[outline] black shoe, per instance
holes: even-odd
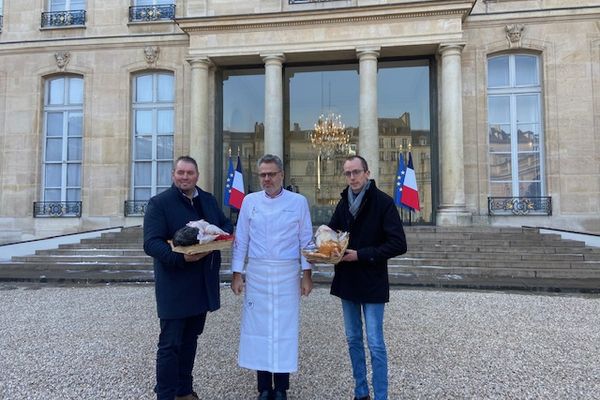
[[[270,400],[272,399],[271,392],[270,390],[265,390],[261,391],[257,398],[257,400]]]
[[[354,400],[371,400],[370,396],[368,394],[367,396],[359,398],[355,397],[354,396]]]
[[[275,400],[287,400],[287,395],[286,391],[276,391],[273,398]]]

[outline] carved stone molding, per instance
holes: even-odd
[[[144,53],[145,59],[149,66],[151,67],[155,67],[159,56],[160,50],[158,46],[146,46],[144,49]]]
[[[509,48],[516,47],[517,48],[521,47],[521,43],[522,33],[524,30],[524,25],[520,24],[510,24],[505,26],[506,38],[508,42]]]
[[[70,52],[66,51],[59,51],[54,54],[56,64],[59,70],[62,71],[64,70],[69,62],[71,57]]]

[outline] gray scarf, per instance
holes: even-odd
[[[369,179],[360,192],[356,196],[352,191],[350,187],[348,187],[348,196],[349,210],[352,215],[355,218],[363,199],[366,192],[370,186],[371,182]]]

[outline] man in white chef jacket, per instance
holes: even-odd
[[[232,267],[233,275],[231,287],[235,294],[240,294],[245,288],[238,362],[241,367],[257,370],[258,400],[286,400],[289,387],[289,373],[297,371],[298,359],[299,305],[301,295],[308,295],[312,289],[311,266],[300,251],[312,240],[312,226],[308,204],[306,197],[283,189],[284,172],[282,160],[276,155],[266,154],[258,161],[258,173],[262,190],[245,196],[238,218],[232,257]],[[241,276],[246,265],[245,282]]]

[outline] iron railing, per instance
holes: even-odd
[[[141,200],[143,201],[135,200],[126,200],[124,203],[124,214],[126,217],[131,216],[145,216],[146,207],[149,201]]]
[[[329,2],[336,1],[340,1],[338,0],[289,0],[288,4],[297,4],[316,3]]]
[[[175,7],[174,3],[169,5],[140,6],[131,6],[129,9],[129,22],[148,22],[166,20],[175,20]]]
[[[49,201],[47,202],[33,202],[33,214],[34,218],[41,217],[81,217],[82,207],[82,201],[64,201],[66,202],[58,201]]]
[[[501,215],[514,215],[518,216],[541,215],[548,216],[552,215],[552,204],[551,197],[542,197],[488,197],[488,215],[492,216]]]
[[[3,15],[0,15],[0,32],[2,31],[3,25]]]
[[[41,27],[53,27],[76,26],[85,26],[86,18],[86,10],[67,10],[66,11],[46,12],[42,12],[41,19]]]

